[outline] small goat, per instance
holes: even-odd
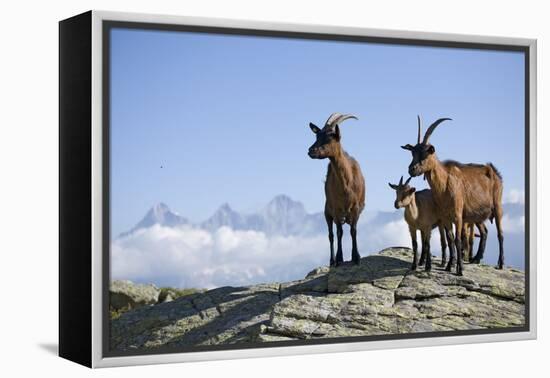
[[[352,260],[354,264],[360,264],[360,256],[357,245],[357,224],[360,215],[365,205],[365,182],[358,162],[344,151],[341,144],[341,136],[339,124],[348,119],[358,119],[352,115],[343,115],[339,113],[334,113],[328,118],[322,130],[311,122],[309,126],[316,135],[316,141],[308,150],[309,157],[313,159],[330,159],[325,184],[325,194],[326,198],[324,214],[327,223],[330,245],[330,266],[337,266],[343,263],[342,238],[343,234],[343,223],[350,224],[350,232],[352,240]],[[337,235],[337,249],[336,258],[334,254],[334,246],[333,223],[336,223]]]
[[[409,177],[404,184],[402,176],[397,185],[389,183],[389,186],[396,191],[396,199],[394,205],[396,209],[405,208],[404,217],[409,229],[414,253],[413,257],[412,270],[417,270],[417,264],[422,265],[422,261],[425,260],[425,270],[430,272],[431,268],[430,239],[432,230],[437,226],[439,229],[442,253],[442,267],[446,264],[446,256],[447,240],[449,243],[449,249],[453,248],[453,237],[450,228],[446,229],[441,221],[432,195],[431,190],[427,189],[416,192],[415,188],[408,185],[412,177]],[[417,231],[421,232],[422,249],[421,260],[418,264],[418,256]]]
[[[435,147],[429,143],[429,138],[437,126],[451,118],[440,118],[430,125],[421,141],[421,124],[420,117],[418,117],[418,137],[416,146],[408,144],[401,148],[411,151],[412,160],[409,166],[409,174],[414,177],[424,174],[429,184],[442,221],[455,224],[455,242],[457,254],[457,275],[463,275],[462,240],[463,222],[479,224],[490,218],[495,218],[499,244],[499,251],[498,268],[503,269],[504,259],[502,224],[502,193],[503,189],[501,176],[497,169],[490,163],[483,165],[466,165],[458,163],[445,164],[438,159],[435,153]],[[455,254],[451,253],[451,257],[446,269],[451,270]]]

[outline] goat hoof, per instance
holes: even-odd
[[[502,270],[503,268],[503,264],[498,264],[497,268],[498,270]]]
[[[361,261],[360,259],[353,259],[352,261],[354,265],[360,265]]]
[[[445,267],[447,263],[447,261],[446,260],[442,260],[440,264],[440,267]]]
[[[452,264],[449,262],[445,268],[445,271],[450,272],[452,269]]]
[[[430,272],[431,270],[431,266],[426,265],[425,270],[426,272]]]
[[[412,270],[410,271],[416,271],[417,269],[417,265],[415,264],[413,264],[410,269]]]
[[[480,262],[481,262],[479,258],[474,258],[469,262],[472,264],[480,264]]]

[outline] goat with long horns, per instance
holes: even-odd
[[[339,126],[342,122],[348,119],[359,119],[355,116],[348,114],[333,113],[327,120],[322,130],[311,122],[309,126],[316,135],[316,141],[308,150],[309,157],[313,159],[330,159],[328,167],[325,184],[325,193],[326,199],[324,213],[328,228],[330,247],[330,266],[337,266],[344,262],[342,247],[343,223],[349,224],[352,241],[352,260],[354,264],[360,264],[360,256],[357,244],[357,224],[361,213],[365,205],[365,182],[358,162],[344,151],[341,144],[341,134]],[[334,253],[334,244],[333,223],[335,223],[337,231],[337,248],[336,257]]]
[[[498,268],[502,269],[504,262],[502,223],[502,194],[503,188],[501,175],[493,164],[489,163],[484,165],[476,164],[462,164],[455,161],[440,162],[435,153],[435,147],[429,143],[429,139],[438,125],[451,118],[440,118],[430,125],[421,142],[421,120],[418,116],[418,137],[416,146],[408,144],[401,148],[411,151],[412,159],[408,169],[411,176],[418,176],[424,174],[432,191],[434,200],[437,206],[441,221],[445,223],[445,228],[455,226],[455,245],[458,256],[456,260],[457,266],[456,271],[458,275],[463,275],[462,242],[463,223],[482,223],[488,219],[495,219],[499,243],[499,251]],[[451,256],[446,269],[450,271],[455,259],[455,255],[451,248]]]

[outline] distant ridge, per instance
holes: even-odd
[[[148,228],[156,224],[169,227],[175,227],[183,225],[190,225],[210,231],[214,231],[224,226],[237,230],[251,230],[264,232],[271,235],[306,235],[318,233],[326,229],[326,224],[322,213],[307,213],[303,204],[290,198],[289,196],[281,194],[276,196],[265,206],[258,211],[250,214],[244,214],[232,209],[228,203],[222,204],[206,221],[199,223],[194,223],[172,211],[167,205],[161,202],[149,209],[144,218],[128,231],[121,233],[118,237],[124,237],[138,230]]]
[[[140,229],[148,228],[156,224],[169,227],[173,227],[185,224],[189,224],[189,221],[185,218],[176,213],[171,211],[167,205],[161,202],[152,207],[146,214],[143,219],[136,224],[131,230],[121,233],[118,237],[123,237],[128,235]]]
[[[323,234],[327,232],[327,226],[322,212],[308,213],[302,203],[293,199],[287,195],[281,194],[276,196],[263,207],[252,213],[242,213],[234,209],[227,203],[222,204],[209,218],[202,222],[195,223],[173,211],[162,201],[149,209],[143,218],[130,230],[119,234],[119,238],[127,236],[139,230],[148,228],[157,224],[166,227],[175,227],[187,225],[213,232],[224,226],[236,230],[248,230],[262,232],[268,235],[299,236],[307,236]],[[369,213],[364,212],[360,221],[360,227],[367,232],[382,225],[403,220],[403,213],[400,209],[393,211],[377,211]],[[524,204],[503,203],[505,216],[518,217],[524,214]]]

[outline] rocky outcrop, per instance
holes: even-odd
[[[151,284],[146,285],[144,284],[136,284],[130,281],[126,281],[116,280],[111,283],[110,288],[110,305],[111,309],[116,311],[121,310],[135,309],[144,306],[156,304],[159,300],[160,289]]]
[[[248,287],[224,287],[179,298],[175,300],[126,312],[111,322],[111,347],[116,350],[126,350],[164,346],[186,346],[249,342],[262,342],[322,338],[493,328],[522,326],[524,322],[524,272],[512,269],[499,270],[487,265],[466,265],[464,276],[460,277],[435,267],[431,273],[409,271],[412,255],[409,248],[389,248],[377,254],[363,258],[360,266],[346,265],[336,268],[321,267],[312,271],[302,280],[285,283],[260,284]]]

